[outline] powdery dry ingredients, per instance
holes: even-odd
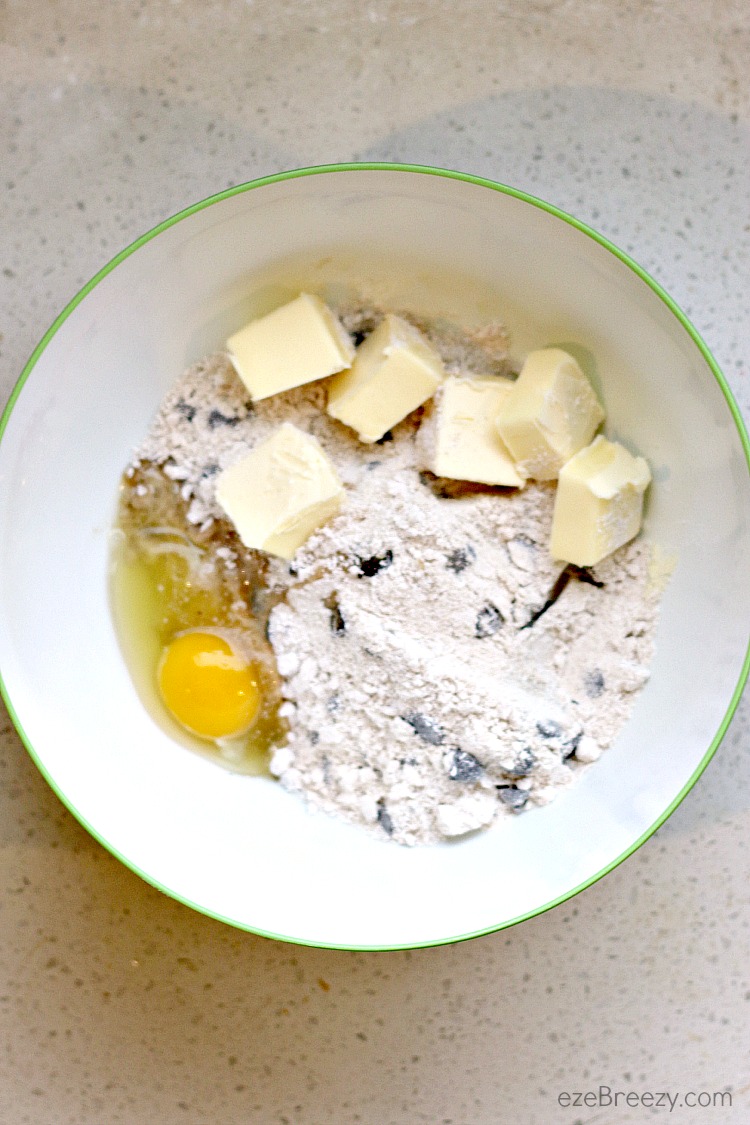
[[[325,413],[325,387],[315,383],[253,404],[225,355],[216,355],[188,370],[168,395],[133,465],[157,465],[178,484],[189,524],[207,534],[223,515],[215,499],[214,477],[287,421],[319,440],[348,490],[343,510],[309,538],[290,564],[271,558],[266,573],[270,609],[266,626],[282,682],[281,714],[289,729],[286,743],[273,749],[271,769],[285,787],[319,807],[408,846],[458,836],[550,801],[612,743],[649,675],[660,590],[649,578],[651,549],[638,538],[588,571],[553,561],[548,549],[554,499],[553,483],[530,483],[521,489],[457,487],[422,471],[417,417],[411,416],[378,443],[364,446],[351,431]],[[450,372],[507,375],[506,339],[498,328],[463,337],[453,328],[420,322]],[[378,310],[344,309],[346,328],[361,335],[378,322]],[[222,549],[222,565],[236,565],[247,552],[238,539]]]

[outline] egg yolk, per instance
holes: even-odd
[[[256,672],[253,665],[239,655],[223,637],[211,633],[194,631],[177,636],[163,651],[157,674],[159,689],[164,703],[176,720],[194,734],[207,739],[219,739],[241,735],[258,715],[261,699]]]

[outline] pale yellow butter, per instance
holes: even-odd
[[[355,352],[352,340],[334,314],[322,300],[314,295],[303,293],[291,302],[252,322],[228,339],[227,348],[234,367],[255,401],[337,373],[350,366]]]
[[[590,445],[573,456],[560,470],[555,502],[549,551],[554,558],[581,566],[591,566],[633,538],[641,527],[644,494],[651,480],[651,475],[646,459],[634,456],[620,444],[598,435]]]
[[[444,378],[444,368],[439,356],[420,332],[402,318],[389,314],[358,348],[351,369],[338,374],[330,383],[327,410],[330,415],[354,429],[363,442],[375,442],[408,414],[431,397]]]
[[[525,476],[541,480],[556,479],[562,465],[574,454],[588,444],[604,418],[604,412],[589,382],[572,356],[557,347],[533,351],[528,355],[511,393],[505,399],[497,419],[498,431],[514,458],[519,472]]]
[[[344,490],[334,468],[316,439],[306,434],[290,423],[283,423],[271,436],[240,460],[221,473],[217,479],[216,496],[218,502],[234,525],[245,546],[262,550],[288,560],[316,529],[339,511],[344,497]]]
[[[517,487],[524,485],[524,479],[518,472],[507,448],[498,433],[495,421],[502,404],[514,385],[510,380],[498,377],[482,377],[464,378],[449,376],[436,392],[432,416],[419,428],[419,444],[424,466],[440,477],[497,485]]]

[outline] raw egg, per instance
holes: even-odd
[[[175,637],[163,650],[157,673],[158,684],[163,702],[174,717],[183,727],[202,738],[213,740],[227,739],[241,735],[252,725],[260,709],[261,698],[256,667],[235,649],[226,638],[216,633],[195,630],[183,633]]]

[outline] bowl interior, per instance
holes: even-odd
[[[613,864],[663,816],[705,761],[743,673],[750,618],[750,481],[741,433],[706,356],[667,303],[636,271],[593,237],[534,203],[481,184],[414,171],[351,169],[279,180],[230,195],[184,216],[138,246],[94,285],[49,338],[11,410],[0,447],[0,668],[13,712],[45,775],[82,821],[122,859],[169,893],[238,925],[299,941],[354,947],[391,947],[439,942],[494,928],[553,903]],[[664,600],[651,679],[614,747],[565,795],[488,833],[438,847],[404,850],[312,812],[270,780],[230,775],[168,739],[142,708],[125,668],[111,622],[107,585],[108,540],[119,475],[168,386],[187,364],[222,345],[229,332],[305,287],[337,296],[353,288],[387,304],[479,323],[496,318],[509,325],[515,353],[554,342],[583,353],[606,406],[608,431],[648,458],[655,474],[645,527],[649,537],[677,560]]]

